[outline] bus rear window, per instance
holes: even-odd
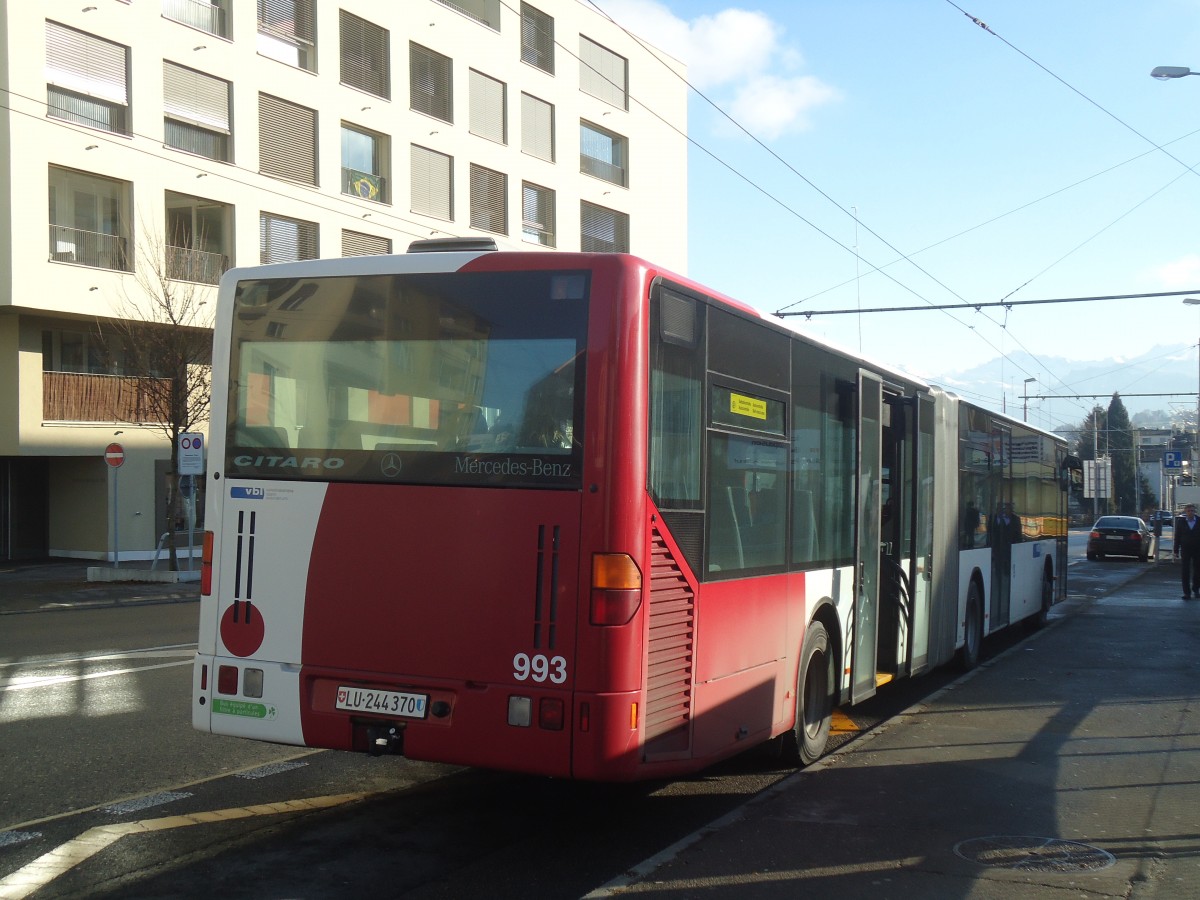
[[[226,469],[228,477],[403,483],[578,487],[580,476],[588,275],[576,272],[439,273],[249,281],[237,285],[233,331]]]

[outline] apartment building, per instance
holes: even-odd
[[[0,5],[0,541],[0,560],[61,556],[98,560],[148,558],[159,540],[169,491],[170,440],[138,401],[138,380],[111,338],[161,275],[208,304],[222,273],[233,266],[368,253],[403,253],[410,241],[433,236],[493,236],[502,249],[625,251],[686,271],[686,88],[683,65],[638,40],[579,0],[207,0],[31,0]],[[106,463],[105,448],[115,442],[125,451],[119,469]]]

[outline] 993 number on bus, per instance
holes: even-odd
[[[530,655],[519,651],[513,658],[513,675],[514,679],[521,682],[529,680],[539,683],[549,681],[554,684],[563,684],[566,680],[566,670],[567,664],[565,658],[561,656],[548,657],[541,654]]]

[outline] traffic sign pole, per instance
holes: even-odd
[[[112,441],[105,449],[104,458],[112,473],[113,511],[113,552],[114,568],[119,568],[119,489],[118,472],[124,461],[124,450],[121,444]]]

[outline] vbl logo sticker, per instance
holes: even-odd
[[[238,499],[265,499],[265,489],[260,487],[231,487],[230,492],[231,498]]]

